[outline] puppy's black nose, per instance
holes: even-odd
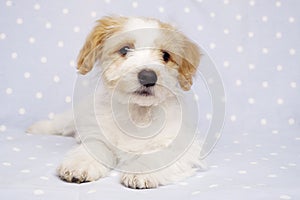
[[[156,73],[152,70],[145,70],[145,69],[141,71],[138,74],[138,79],[140,83],[141,84],[146,87],[150,87],[155,85],[157,81],[157,77]]]

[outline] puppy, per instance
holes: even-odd
[[[183,98],[191,88],[196,71],[200,61],[199,47],[172,26],[154,19],[130,17],[108,16],[99,20],[94,28],[88,36],[78,56],[78,70],[80,74],[79,78],[86,77],[87,82],[94,77],[100,78],[92,88],[92,94],[74,106],[74,110],[58,115],[52,120],[40,121],[34,124],[27,131],[31,133],[41,133],[65,135],[76,133],[80,144],[74,150],[70,151],[57,170],[58,175],[62,180],[79,183],[93,181],[108,175],[110,170],[115,169],[122,172],[121,183],[127,187],[139,189],[153,188],[181,180],[195,173],[203,164],[200,158],[201,144],[195,137],[195,123],[191,123],[193,117],[185,107],[189,103]],[[93,76],[87,75],[93,72]]]

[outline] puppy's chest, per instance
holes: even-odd
[[[103,107],[101,114],[97,116],[98,120],[101,124],[104,135],[112,144],[124,151],[133,152],[150,152],[160,150],[171,144],[173,140],[177,135],[181,125],[181,115],[180,110],[172,101],[161,105],[149,108],[136,106],[131,107],[127,105],[119,105],[119,108],[111,109],[108,107]]]

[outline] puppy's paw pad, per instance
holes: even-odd
[[[138,174],[124,174],[122,177],[121,182],[123,185],[129,188],[136,189],[149,189],[158,187],[158,182],[155,178],[150,175]]]

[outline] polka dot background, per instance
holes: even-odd
[[[299,89],[300,73],[300,13],[300,2],[296,0],[185,0],[159,1],[123,0],[125,1],[109,0],[40,1],[2,0],[0,4],[0,107],[0,140],[1,144],[0,159],[0,196],[4,199],[121,199],[265,199],[300,199],[300,130],[299,126],[300,114],[300,93]],[[221,139],[214,150],[207,158],[209,169],[181,182],[153,190],[136,191],[125,188],[118,183],[119,178],[116,172],[112,172],[111,176],[96,182],[79,185],[62,182],[55,176],[55,169],[65,153],[76,143],[72,138],[42,135],[36,136],[24,133],[25,128],[36,120],[43,118],[52,118],[58,112],[71,107],[73,85],[76,78],[76,56],[95,20],[107,14],[114,14],[155,17],[174,24],[190,37],[206,49],[215,62],[224,82],[227,97],[226,106],[227,115]],[[208,121],[212,118],[212,113],[204,113]]]

